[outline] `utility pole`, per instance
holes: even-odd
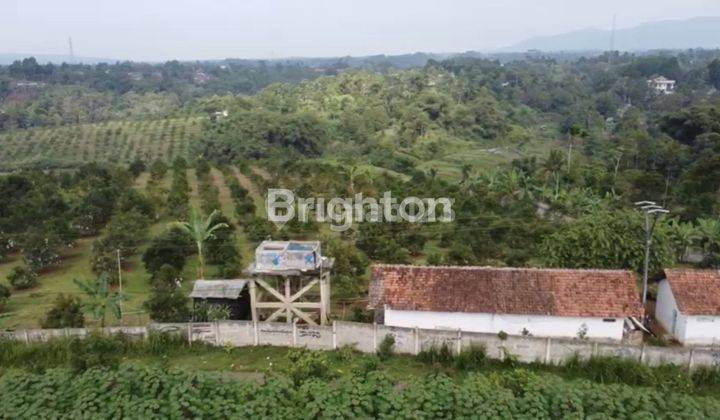
[[[648,282],[649,261],[650,255],[650,249],[652,241],[652,237],[657,221],[661,215],[670,213],[670,212],[652,201],[641,201],[635,203],[645,215],[645,250],[644,263],[643,280],[642,303],[644,308],[647,300]]]
[[[122,278],[121,257],[121,253],[120,249],[116,249],[117,262],[118,274],[119,286],[119,290],[121,297],[122,295]],[[123,308],[122,299],[120,299],[119,302],[120,316],[120,320],[122,324],[123,314]]]

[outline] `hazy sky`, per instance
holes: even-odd
[[[68,36],[72,37],[76,55],[155,61],[170,59],[255,58],[275,58],[291,56],[329,56],[408,53],[417,51],[452,52],[500,48],[535,35],[549,35],[588,27],[609,28],[616,12],[618,28],[629,27],[647,21],[720,15],[720,0],[375,0],[14,0],[0,0],[0,53],[68,54]]]

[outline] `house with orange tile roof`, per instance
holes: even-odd
[[[659,282],[656,302],[655,317],[660,324],[676,339],[686,345],[697,346],[720,345],[720,270],[664,269],[664,279]]]
[[[477,267],[440,267],[393,265],[374,265],[372,269],[372,281],[370,287],[370,307],[376,310],[377,318],[389,326],[429,329],[445,329],[487,333],[506,333],[512,335],[530,335],[540,337],[586,338],[618,341],[622,339],[626,330],[634,329],[629,318],[642,318],[643,311],[634,273],[624,270],[585,270]]]

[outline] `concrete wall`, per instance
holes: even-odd
[[[432,347],[445,345],[456,354],[469,346],[483,346],[488,357],[501,360],[511,356],[523,362],[560,363],[572,357],[588,358],[594,356],[608,356],[632,359],[651,365],[670,363],[683,366],[720,366],[720,348],[677,348],[637,346],[577,339],[510,336],[502,339],[496,334],[448,330],[394,327],[381,325],[344,322],[334,322],[332,326],[311,326],[281,323],[255,323],[248,321],[225,321],[210,323],[151,324],[146,327],[116,327],[103,329],[104,334],[123,333],[141,340],[152,332],[162,332],[181,335],[191,343],[201,342],[219,346],[237,346],[269,345],[331,350],[346,346],[352,347],[362,352],[374,353],[386,335],[395,339],[394,353],[415,354]],[[89,334],[89,329],[57,329],[53,330],[25,330],[0,332],[0,339],[13,339],[27,342],[44,341],[61,337],[83,337]]]
[[[657,299],[656,302],[655,317],[663,328],[680,342],[684,342],[686,323],[686,318],[679,310],[677,306],[676,301],[672,293],[668,280],[663,280],[658,283]]]
[[[581,330],[586,330],[586,338],[604,339],[620,341],[623,336],[623,318],[611,318],[609,322],[602,318],[580,317],[533,316],[479,313],[436,312],[426,311],[405,311],[385,308],[384,322],[386,325],[410,328],[453,330],[459,329],[463,331],[489,333],[495,334],[501,331],[511,335],[523,335],[523,330],[536,337],[555,337],[576,338]]]

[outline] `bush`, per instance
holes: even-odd
[[[61,241],[54,233],[50,232],[44,233],[38,230],[32,230],[27,235],[22,245],[24,259],[28,267],[32,270],[36,272],[57,264],[60,260],[59,249],[61,245]]]
[[[377,351],[377,355],[381,360],[385,360],[392,356],[394,351],[395,339],[391,334],[387,334],[383,339],[379,345]]]
[[[40,323],[43,328],[79,328],[84,326],[84,315],[82,311],[81,302],[77,297],[67,296],[60,294],[56,299],[54,305],[47,313],[44,319]]]
[[[195,248],[191,238],[186,232],[178,228],[174,228],[164,232],[152,240],[142,257],[143,262],[147,271],[152,274],[157,272],[163,265],[169,265],[178,271],[182,271],[185,265],[187,257],[195,252]]]
[[[37,283],[38,279],[38,275],[34,271],[27,267],[22,266],[18,266],[13,268],[12,272],[8,275],[7,280],[15,289],[20,290],[28,289],[34,287]]]
[[[149,299],[144,303],[144,307],[148,310],[150,319],[157,322],[187,322],[190,318],[190,310],[188,306],[188,299],[184,292],[180,290],[154,290],[151,294]]]
[[[72,371],[79,372],[95,367],[103,367],[112,369],[116,369],[119,365],[120,359],[120,353],[123,352],[125,345],[123,336],[104,336],[98,333],[94,333],[84,338],[75,338],[70,342],[69,351],[69,365]]]
[[[9,298],[11,294],[10,289],[6,286],[4,284],[0,284],[0,310],[1,312],[4,308],[5,304]]]
[[[310,379],[332,379],[334,376],[331,371],[327,353],[324,352],[310,351],[303,349],[291,349],[288,353],[289,366],[286,368],[284,373],[292,380],[295,385],[299,385]]]

